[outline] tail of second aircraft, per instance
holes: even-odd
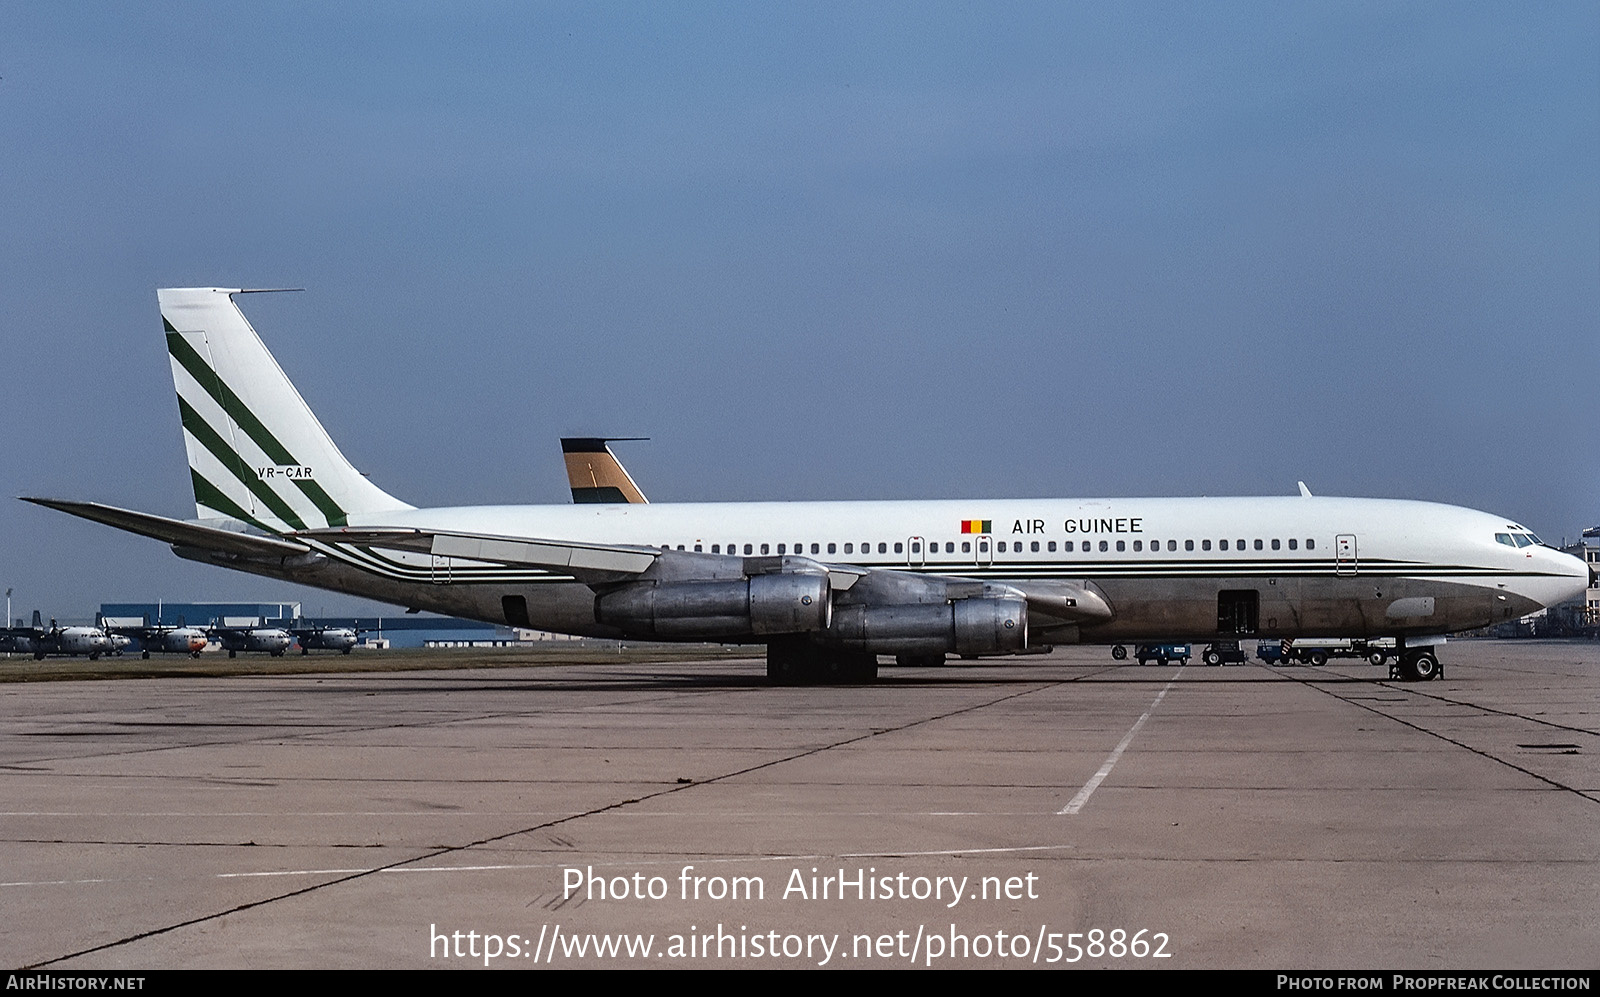
[[[647,500],[631,477],[609,448],[609,443],[618,440],[641,438],[561,438],[561,444],[574,504],[647,504]]]
[[[238,308],[233,297],[240,289],[188,288],[158,290],[199,519],[240,521],[274,533],[347,524],[349,516],[412,508],[369,482],[343,456]]]

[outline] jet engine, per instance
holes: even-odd
[[[827,573],[786,573],[759,574],[738,580],[698,581],[639,581],[596,596],[595,619],[632,635],[676,638],[734,639],[742,637],[809,633],[824,630],[830,623],[832,603]]]
[[[924,604],[878,605],[868,604],[837,607],[832,626],[818,636],[821,641],[838,647],[877,654],[928,655],[949,652],[968,655],[1006,654],[1023,650],[1027,645],[1027,602],[1021,597],[959,599],[948,603]]]

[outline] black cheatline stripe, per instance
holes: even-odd
[[[275,462],[282,465],[295,465],[299,463],[187,342],[180,333],[170,332],[166,336],[170,353],[220,406],[227,415]],[[347,526],[347,514],[313,479],[290,479],[323,514],[329,526]]]
[[[374,550],[346,545],[331,545],[303,538],[305,542],[333,559],[365,572],[393,579],[422,584],[434,584],[431,566],[408,565],[379,556]],[[453,583],[500,583],[537,584],[553,582],[575,582],[570,576],[558,575],[538,569],[515,569],[499,566],[465,567],[453,564],[449,570]]]
[[[180,395],[178,399],[182,426],[210,452],[253,494],[277,516],[291,527],[298,530],[307,529],[306,525],[295,511],[263,481],[256,477],[243,459]]]
[[[192,484],[197,503],[213,509],[223,514],[255,526],[272,535],[280,533],[255,518],[235,503],[197,471],[191,467]]]

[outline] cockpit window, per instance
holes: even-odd
[[[1524,547],[1533,545],[1535,541],[1526,534],[1514,534],[1514,538],[1518,547]]]
[[[1497,533],[1495,536],[1496,541],[1507,546],[1517,546],[1509,533]]]

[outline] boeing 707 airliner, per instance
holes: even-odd
[[[343,456],[238,308],[240,289],[192,288],[158,291],[198,515],[183,521],[92,503],[45,499],[27,500],[169,543],[185,558],[401,605],[501,624],[593,637],[765,644],[768,675],[776,682],[866,681],[876,676],[878,654],[939,661],[947,654],[1004,656],[1048,644],[1296,636],[1395,638],[1405,675],[1429,679],[1440,672],[1436,649],[1447,633],[1509,620],[1578,596],[1590,581],[1583,561],[1542,544],[1527,528],[1500,516],[1429,502],[1311,496],[1244,498],[991,499],[925,501],[597,504],[415,508],[373,485]]]

